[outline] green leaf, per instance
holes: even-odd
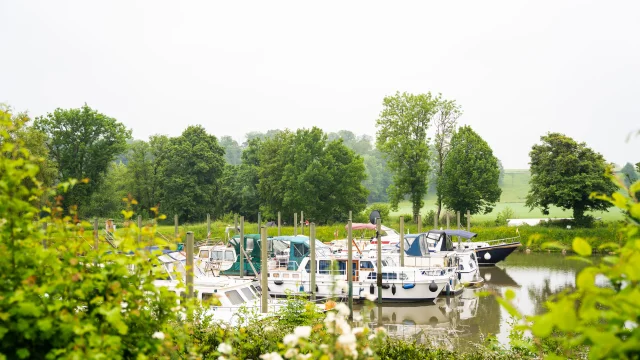
[[[30,354],[30,352],[25,348],[21,348],[16,351],[16,355],[17,354],[19,358],[24,359],[28,358]]]
[[[609,242],[602,244],[599,246],[598,245],[598,249],[602,250],[605,249],[612,249],[617,250],[621,247],[616,243],[612,242]]]
[[[589,259],[583,258],[585,257],[575,256],[567,256],[566,259],[569,260],[573,260],[583,262],[591,265],[593,262]]]
[[[583,256],[590,256],[592,253],[592,249],[588,242],[584,239],[579,237],[576,237],[573,241],[572,247],[575,253],[576,252],[578,255]]]
[[[505,293],[505,296],[506,300],[511,301],[515,298],[515,292],[511,289],[507,289]]]
[[[543,338],[547,337],[551,334],[554,325],[552,316],[550,314],[546,314],[535,318],[534,322],[532,326],[532,333],[536,336]]]
[[[579,273],[577,277],[576,282],[577,287],[583,289],[588,288],[594,286],[595,282],[595,277],[594,268],[585,268]]]

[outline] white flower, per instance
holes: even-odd
[[[312,354],[308,353],[310,354],[298,354],[296,358],[298,360],[307,360],[311,358]]]
[[[324,322],[326,323],[324,324],[330,323],[335,321],[336,317],[334,312],[327,312]]]
[[[337,319],[335,323],[336,329],[338,333],[343,334],[351,333],[351,328],[348,322],[343,319]]]
[[[369,347],[367,347],[362,351],[365,356],[373,356],[374,353],[373,352],[371,348]]]
[[[347,334],[343,334],[338,337],[337,342],[341,345],[345,347],[350,347],[356,343],[356,338],[354,334],[349,333]]]
[[[264,328],[265,333],[266,332],[270,332],[276,329],[272,326],[268,326]]]
[[[354,314],[353,319],[354,322],[359,322],[363,320],[363,319],[362,315],[358,314]]]
[[[319,347],[319,349],[323,351],[324,352],[326,352],[329,348],[330,347],[326,344],[321,344]]]
[[[290,359],[294,357],[298,354],[298,349],[294,348],[289,348],[284,355],[285,358]]]
[[[226,343],[220,343],[218,347],[217,348],[218,352],[219,352],[223,354],[231,354],[232,350],[232,346]]]
[[[377,334],[381,333],[382,334],[386,334],[386,331],[384,327],[378,327],[375,329],[375,333]]]
[[[264,360],[283,360],[283,359],[277,352],[273,352],[271,353],[260,355],[260,358]]]
[[[336,283],[336,287],[338,290],[342,290],[346,292],[348,289],[348,284],[346,281],[342,280],[338,280]]]
[[[347,316],[350,314],[349,306],[343,303],[340,303],[336,305],[335,310],[337,310],[339,314],[346,317]]]
[[[377,300],[377,296],[376,296],[372,294],[366,294],[365,296],[366,300],[372,301],[372,302]]]
[[[216,359],[219,360],[227,360],[227,358],[223,356],[220,356]]]
[[[294,331],[294,333],[297,337],[302,338],[309,338],[311,334],[312,329],[311,326],[298,326]]]
[[[152,338],[158,339],[160,340],[164,340],[165,338],[165,334],[163,332],[157,331],[159,332],[155,332],[152,336]]]
[[[283,342],[286,346],[292,347],[298,344],[298,336],[294,334],[289,334],[284,337]]]
[[[352,334],[357,335],[364,332],[364,328],[362,327],[357,327],[352,329]]]

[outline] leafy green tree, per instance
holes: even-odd
[[[451,149],[447,157],[443,171],[443,175],[438,185],[439,190],[443,196],[443,204],[451,210],[463,212],[469,210],[471,214],[484,213],[489,213],[500,198],[501,190],[498,184],[499,174],[498,159],[494,156],[491,148],[481,137],[467,125],[458,129],[451,138]]]
[[[130,172],[127,166],[119,162],[112,162],[109,166],[102,185],[92,194],[90,203],[87,205],[86,213],[96,217],[109,218],[119,218],[121,211],[125,205],[122,198],[127,198],[130,193],[130,189],[134,187],[133,183],[140,180],[135,178],[130,177]]]
[[[171,358],[177,351],[184,351],[185,335],[190,332],[186,322],[179,322],[180,314],[189,313],[186,301],[177,306],[175,294],[155,286],[150,254],[136,251],[135,256],[123,256],[106,248],[103,242],[93,249],[82,237],[86,222],[77,227],[70,216],[59,218],[63,209],[57,205],[48,209],[51,213],[46,235],[40,230],[42,225],[32,220],[40,210],[29,201],[53,190],[44,188],[37,179],[39,162],[20,139],[13,139],[5,130],[0,132],[2,155],[0,159],[0,217],[0,248],[5,260],[0,262],[0,357],[11,359],[94,359]],[[126,236],[120,245],[123,251],[135,250],[135,240]],[[0,129],[5,129],[12,123],[10,117],[0,109]],[[71,182],[61,182],[59,188],[72,188]],[[150,241],[151,232],[145,232],[144,241]],[[34,186],[26,186],[24,179],[29,179]]]
[[[397,210],[398,204],[408,193],[412,205],[414,218],[418,215],[424,203],[423,199],[428,189],[428,178],[430,167],[429,139],[426,134],[431,121],[437,110],[438,100],[430,93],[417,95],[397,92],[394,96],[386,96],[383,101],[383,108],[376,123],[377,129],[377,137],[376,146],[385,156],[387,165],[393,174],[393,184],[388,188],[392,209]]]
[[[235,165],[239,165],[241,162],[242,149],[238,143],[238,142],[229,136],[222,136],[220,139],[220,145],[224,148],[225,152],[225,161],[229,164]]]
[[[297,130],[295,134],[289,131],[280,132],[274,138],[265,140],[261,145],[258,189],[261,197],[264,214],[272,216],[280,210],[288,217],[295,212],[304,211],[306,218],[319,223],[343,219],[349,210],[360,212],[366,205],[367,190],[362,185],[365,175],[363,160],[344,145],[341,140],[327,142],[327,136],[318,128]]]
[[[638,173],[635,170],[634,166],[630,163],[626,163],[624,167],[620,171],[623,176],[623,180],[626,186],[628,187],[639,179]]]
[[[585,143],[578,143],[571,138],[559,133],[550,133],[541,137],[541,143],[533,145],[530,155],[531,174],[530,187],[525,204],[532,209],[539,207],[545,215],[549,213],[549,207],[553,205],[566,209],[572,209],[574,218],[577,223],[583,223],[588,220],[585,216],[585,212],[591,210],[606,210],[611,204],[601,200],[591,198],[590,193],[595,192],[611,195],[615,190],[615,186],[608,178],[606,174],[608,165],[602,155],[587,147]]]
[[[178,137],[170,139],[166,149],[166,157],[164,169],[164,198],[160,208],[165,212],[178,215],[181,221],[201,221],[218,206],[218,200],[219,182],[223,174],[224,166],[224,150],[219,144],[216,137],[207,133],[201,125],[190,126]]]
[[[436,181],[440,181],[443,176],[444,166],[451,147],[451,138],[456,128],[457,120],[462,113],[460,107],[452,100],[448,100],[442,99],[440,93],[435,100],[437,103],[436,114],[434,115],[435,121],[436,131],[434,143],[436,170]],[[440,219],[443,195],[436,186],[436,199],[437,211],[436,216]]]
[[[504,183],[504,179],[505,171],[502,163],[500,159],[498,159],[498,164],[500,173],[498,183],[501,187]]]
[[[133,198],[137,200],[138,204],[133,206],[139,213],[148,216],[153,216],[152,208],[156,208],[162,201],[163,197],[164,171],[165,161],[169,139],[166,135],[155,135],[150,137],[148,142],[138,140],[132,143],[129,148],[126,158],[128,163],[128,177],[135,180],[131,181],[131,185],[128,189]]]
[[[78,109],[57,109],[45,116],[36,118],[33,127],[47,135],[47,146],[50,158],[57,164],[59,174],[58,178],[63,181],[71,178],[76,179],[90,179],[89,184],[75,187],[64,196],[63,206],[68,212],[70,205],[78,205],[80,211],[89,203],[91,194],[95,192],[101,184],[110,162],[126,149],[126,140],[131,137],[131,131],[126,129],[124,125],[111,118],[92,109],[86,104]]]
[[[387,189],[392,183],[392,176],[387,167],[386,162],[378,150],[372,150],[370,154],[363,156],[366,172],[366,178],[363,183],[365,187],[369,192],[368,201],[369,203],[378,202],[384,202],[388,201]]]

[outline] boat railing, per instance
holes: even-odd
[[[520,235],[514,237],[498,239],[486,241],[480,241],[488,244],[491,246],[511,243],[518,242],[520,238]]]
[[[194,245],[195,247],[208,246],[212,246],[225,245],[223,241],[219,239],[207,239],[196,242]]]

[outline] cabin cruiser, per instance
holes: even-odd
[[[388,263],[382,259],[382,288],[381,293],[383,301],[427,301],[435,299],[449,282],[455,277],[455,268],[434,268],[426,267],[418,268],[396,267],[388,267]],[[268,275],[270,294],[280,296],[310,292],[311,281],[310,276],[310,244],[308,239],[290,239],[290,259],[286,266],[270,269]],[[316,276],[315,293],[317,297],[340,297],[346,295],[346,289],[340,283],[345,284],[348,256],[336,256],[328,246],[316,240]],[[365,259],[355,255],[352,260],[353,264],[353,299],[364,299],[367,295],[378,297],[376,260],[369,258]]]
[[[484,242],[471,242],[471,239],[477,235],[473,233],[467,232],[471,236],[467,237],[466,236],[467,242],[457,244],[458,250],[465,249],[475,251],[480,266],[492,266],[503,260],[520,246],[519,236],[511,238],[501,239]]]

